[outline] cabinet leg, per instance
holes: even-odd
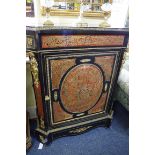
[[[46,144],[48,142],[48,138],[47,137],[40,134],[38,134],[38,139],[41,143]]]
[[[108,129],[111,125],[112,120],[110,119],[109,118],[106,122],[106,126]]]
[[[51,134],[49,134],[47,138],[46,146],[47,145],[48,145],[53,142],[53,135]]]

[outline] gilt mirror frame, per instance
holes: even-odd
[[[113,0],[53,0],[55,2],[63,2],[69,4],[73,3],[75,6],[75,3],[79,5],[79,7],[76,9],[63,9],[62,10],[60,5],[59,7],[60,9],[52,9],[55,7],[50,8],[51,9],[49,10],[48,11],[48,12],[50,16],[79,16],[80,14],[80,7],[81,1],[83,1],[83,4],[91,4],[91,6],[96,5],[97,8],[99,8],[98,12],[97,10],[83,11],[82,16],[85,17],[98,18],[102,18],[104,17],[104,13],[100,8],[102,5],[103,4],[109,1],[109,3],[113,4],[112,3]],[[47,8],[48,9],[50,9],[46,7],[41,5],[40,10],[42,16],[46,16],[47,12]],[[98,3],[96,2],[98,1]]]

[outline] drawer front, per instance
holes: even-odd
[[[60,125],[64,123],[68,123],[67,125],[78,120],[83,119],[88,119],[93,116],[104,114],[107,106],[109,97],[115,74],[115,69],[117,60],[118,52],[114,52],[102,53],[87,53],[87,55],[82,54],[58,55],[46,56],[47,77],[48,93],[50,100],[51,119],[51,123],[53,128]]]
[[[56,35],[52,34],[54,35],[41,35],[41,48],[44,49],[56,48],[73,47],[112,47],[110,46],[122,47],[124,43],[124,41],[125,35]]]

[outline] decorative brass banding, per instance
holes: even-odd
[[[88,129],[92,127],[93,126],[89,126],[81,128],[80,128],[73,130],[69,131],[69,133],[78,133],[83,132]]]
[[[81,116],[86,114],[84,113],[80,113],[80,114],[75,115],[77,116]]]
[[[39,84],[39,80],[38,71],[38,64],[36,60],[35,56],[33,52],[29,52],[30,61],[30,65],[31,71],[33,78],[34,82],[33,80],[35,86],[38,88]]]
[[[45,101],[49,101],[50,100],[49,96],[46,95],[45,97]]]
[[[27,36],[27,43],[30,47],[31,46],[33,45],[33,41],[32,38],[28,38]]]

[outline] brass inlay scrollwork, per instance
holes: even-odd
[[[30,52],[29,53],[30,61],[31,71],[33,78],[34,82],[33,80],[35,86],[38,88],[39,84],[39,80],[38,71],[38,64],[35,57],[34,53]]]
[[[83,47],[90,46],[88,47],[96,46],[94,47],[103,46],[123,46],[124,40],[125,35],[65,35],[67,36],[59,35],[42,35],[41,38],[42,44],[42,48],[47,48],[64,47],[69,47],[67,46],[74,47]]]
[[[93,126],[90,126],[86,127],[80,128],[73,130],[69,131],[69,133],[78,133],[83,132],[88,129],[92,127]]]

